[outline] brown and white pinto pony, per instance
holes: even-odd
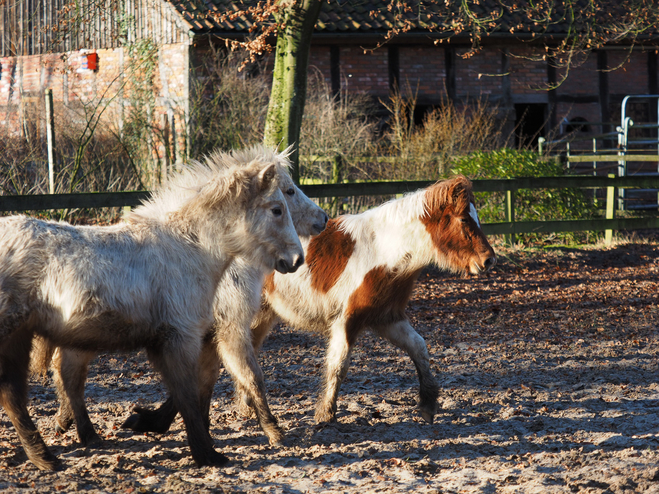
[[[256,352],[278,317],[295,327],[327,334],[329,341],[326,359],[324,390],[318,403],[315,418],[318,423],[335,419],[338,390],[347,372],[352,348],[362,330],[371,329],[408,353],[416,365],[420,383],[420,411],[425,420],[432,423],[437,410],[438,386],[430,371],[429,356],[424,340],[413,328],[404,312],[421,269],[430,264],[458,273],[478,273],[490,269],[496,262],[495,254],[481,230],[470,182],[463,176],[458,176],[358,215],[346,215],[330,221],[326,229],[318,236],[302,240],[307,261],[296,273],[284,276],[274,273],[266,278],[261,309],[252,323],[252,337]],[[252,406],[263,429],[273,443],[273,429],[263,426],[272,415],[267,407],[261,375],[252,375],[252,385],[244,385],[248,380],[236,380],[236,388],[242,413],[249,413]],[[171,424],[177,412],[169,398],[157,411],[138,409],[139,431],[163,432]],[[208,394],[212,389],[215,379],[205,379]]]
[[[437,409],[438,386],[430,371],[429,356],[425,342],[411,325],[404,312],[421,269],[430,264],[458,273],[479,273],[489,269],[496,263],[496,256],[481,229],[470,182],[463,176],[457,176],[358,215],[346,215],[330,221],[325,231],[311,240],[305,248],[307,263],[294,274],[285,276],[274,274],[266,279],[263,308],[253,326],[254,337],[257,344],[263,340],[277,316],[296,328],[313,330],[327,335],[329,339],[325,363],[324,387],[316,408],[315,418],[318,423],[334,420],[339,387],[347,373],[352,349],[362,331],[370,329],[406,352],[415,364],[420,379],[420,412],[426,421],[432,423]]]

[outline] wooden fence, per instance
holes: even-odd
[[[505,193],[506,222],[483,224],[483,230],[487,235],[504,234],[510,242],[514,242],[514,235],[522,233],[550,233],[580,231],[605,231],[607,241],[611,240],[613,230],[626,230],[659,228],[659,216],[647,216],[635,218],[615,218],[616,188],[636,188],[659,189],[659,176],[619,177],[611,175],[607,177],[585,176],[575,176],[473,180],[474,192],[500,192]],[[606,188],[606,219],[530,221],[519,222],[515,221],[515,192],[520,189],[560,189],[564,188]],[[0,196],[0,211],[14,211],[116,207],[135,206],[150,195],[147,191],[130,192],[65,194],[10,196]],[[392,195],[410,192],[431,185],[431,181],[403,181],[399,182],[378,182],[302,185],[301,189],[310,197],[318,198],[328,197],[380,195]]]

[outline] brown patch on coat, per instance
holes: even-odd
[[[355,240],[347,233],[340,230],[341,218],[329,220],[325,230],[311,240],[306,255],[306,259],[311,275],[311,288],[326,294],[335,284],[345,269],[354,250]]]
[[[273,272],[269,274],[264,278],[263,288],[264,292],[270,294],[274,292],[275,290],[274,276],[274,272]]]
[[[399,273],[388,269],[384,266],[379,266],[369,271],[365,276],[361,284],[352,294],[349,299],[346,311],[347,318],[346,323],[346,336],[348,343],[352,345],[361,331],[368,327],[377,327],[406,319],[405,310],[412,293],[416,281],[421,270]]]
[[[475,203],[471,184],[466,177],[459,175],[452,179],[437,183],[425,190],[424,200],[426,205],[426,212],[420,219],[431,237],[433,244],[437,250],[456,271],[468,272],[472,264],[475,260],[480,267],[484,266],[487,259],[495,257],[494,252],[481,229],[474,219],[470,215],[470,206]]]

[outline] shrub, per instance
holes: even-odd
[[[498,123],[498,108],[482,100],[457,106],[452,102],[447,100],[440,106],[434,108],[425,114],[420,125],[415,124],[414,111],[416,104],[416,96],[406,97],[399,91],[393,91],[388,102],[382,102],[389,113],[387,120],[388,128],[380,145],[380,153],[397,157],[397,161],[390,171],[390,179],[407,180],[431,180],[447,173],[454,158],[479,150],[489,150],[499,146],[503,140]],[[409,88],[406,93],[411,94]]]
[[[542,158],[532,151],[514,150],[505,148],[500,150],[475,152],[465,156],[456,158],[452,169],[452,173],[461,173],[472,179],[516,178],[527,177],[562,176],[566,174],[566,170],[559,162]],[[515,195],[515,221],[526,221],[560,219],[564,220],[593,218],[599,213],[592,199],[583,189],[568,188],[570,189],[519,189]],[[504,193],[475,193],[479,209],[479,215],[483,222],[505,222]],[[559,235],[563,240],[571,241],[581,238],[585,233]],[[521,239],[534,240],[540,238],[537,234],[521,235]]]

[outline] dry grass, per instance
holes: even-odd
[[[191,157],[199,157],[215,149],[228,150],[247,147],[262,141],[270,87],[270,79],[265,70],[264,63],[251,64],[243,68],[243,64],[246,55],[242,52],[224,52],[211,48],[197,68],[197,76],[194,80],[193,95],[191,106]]]

